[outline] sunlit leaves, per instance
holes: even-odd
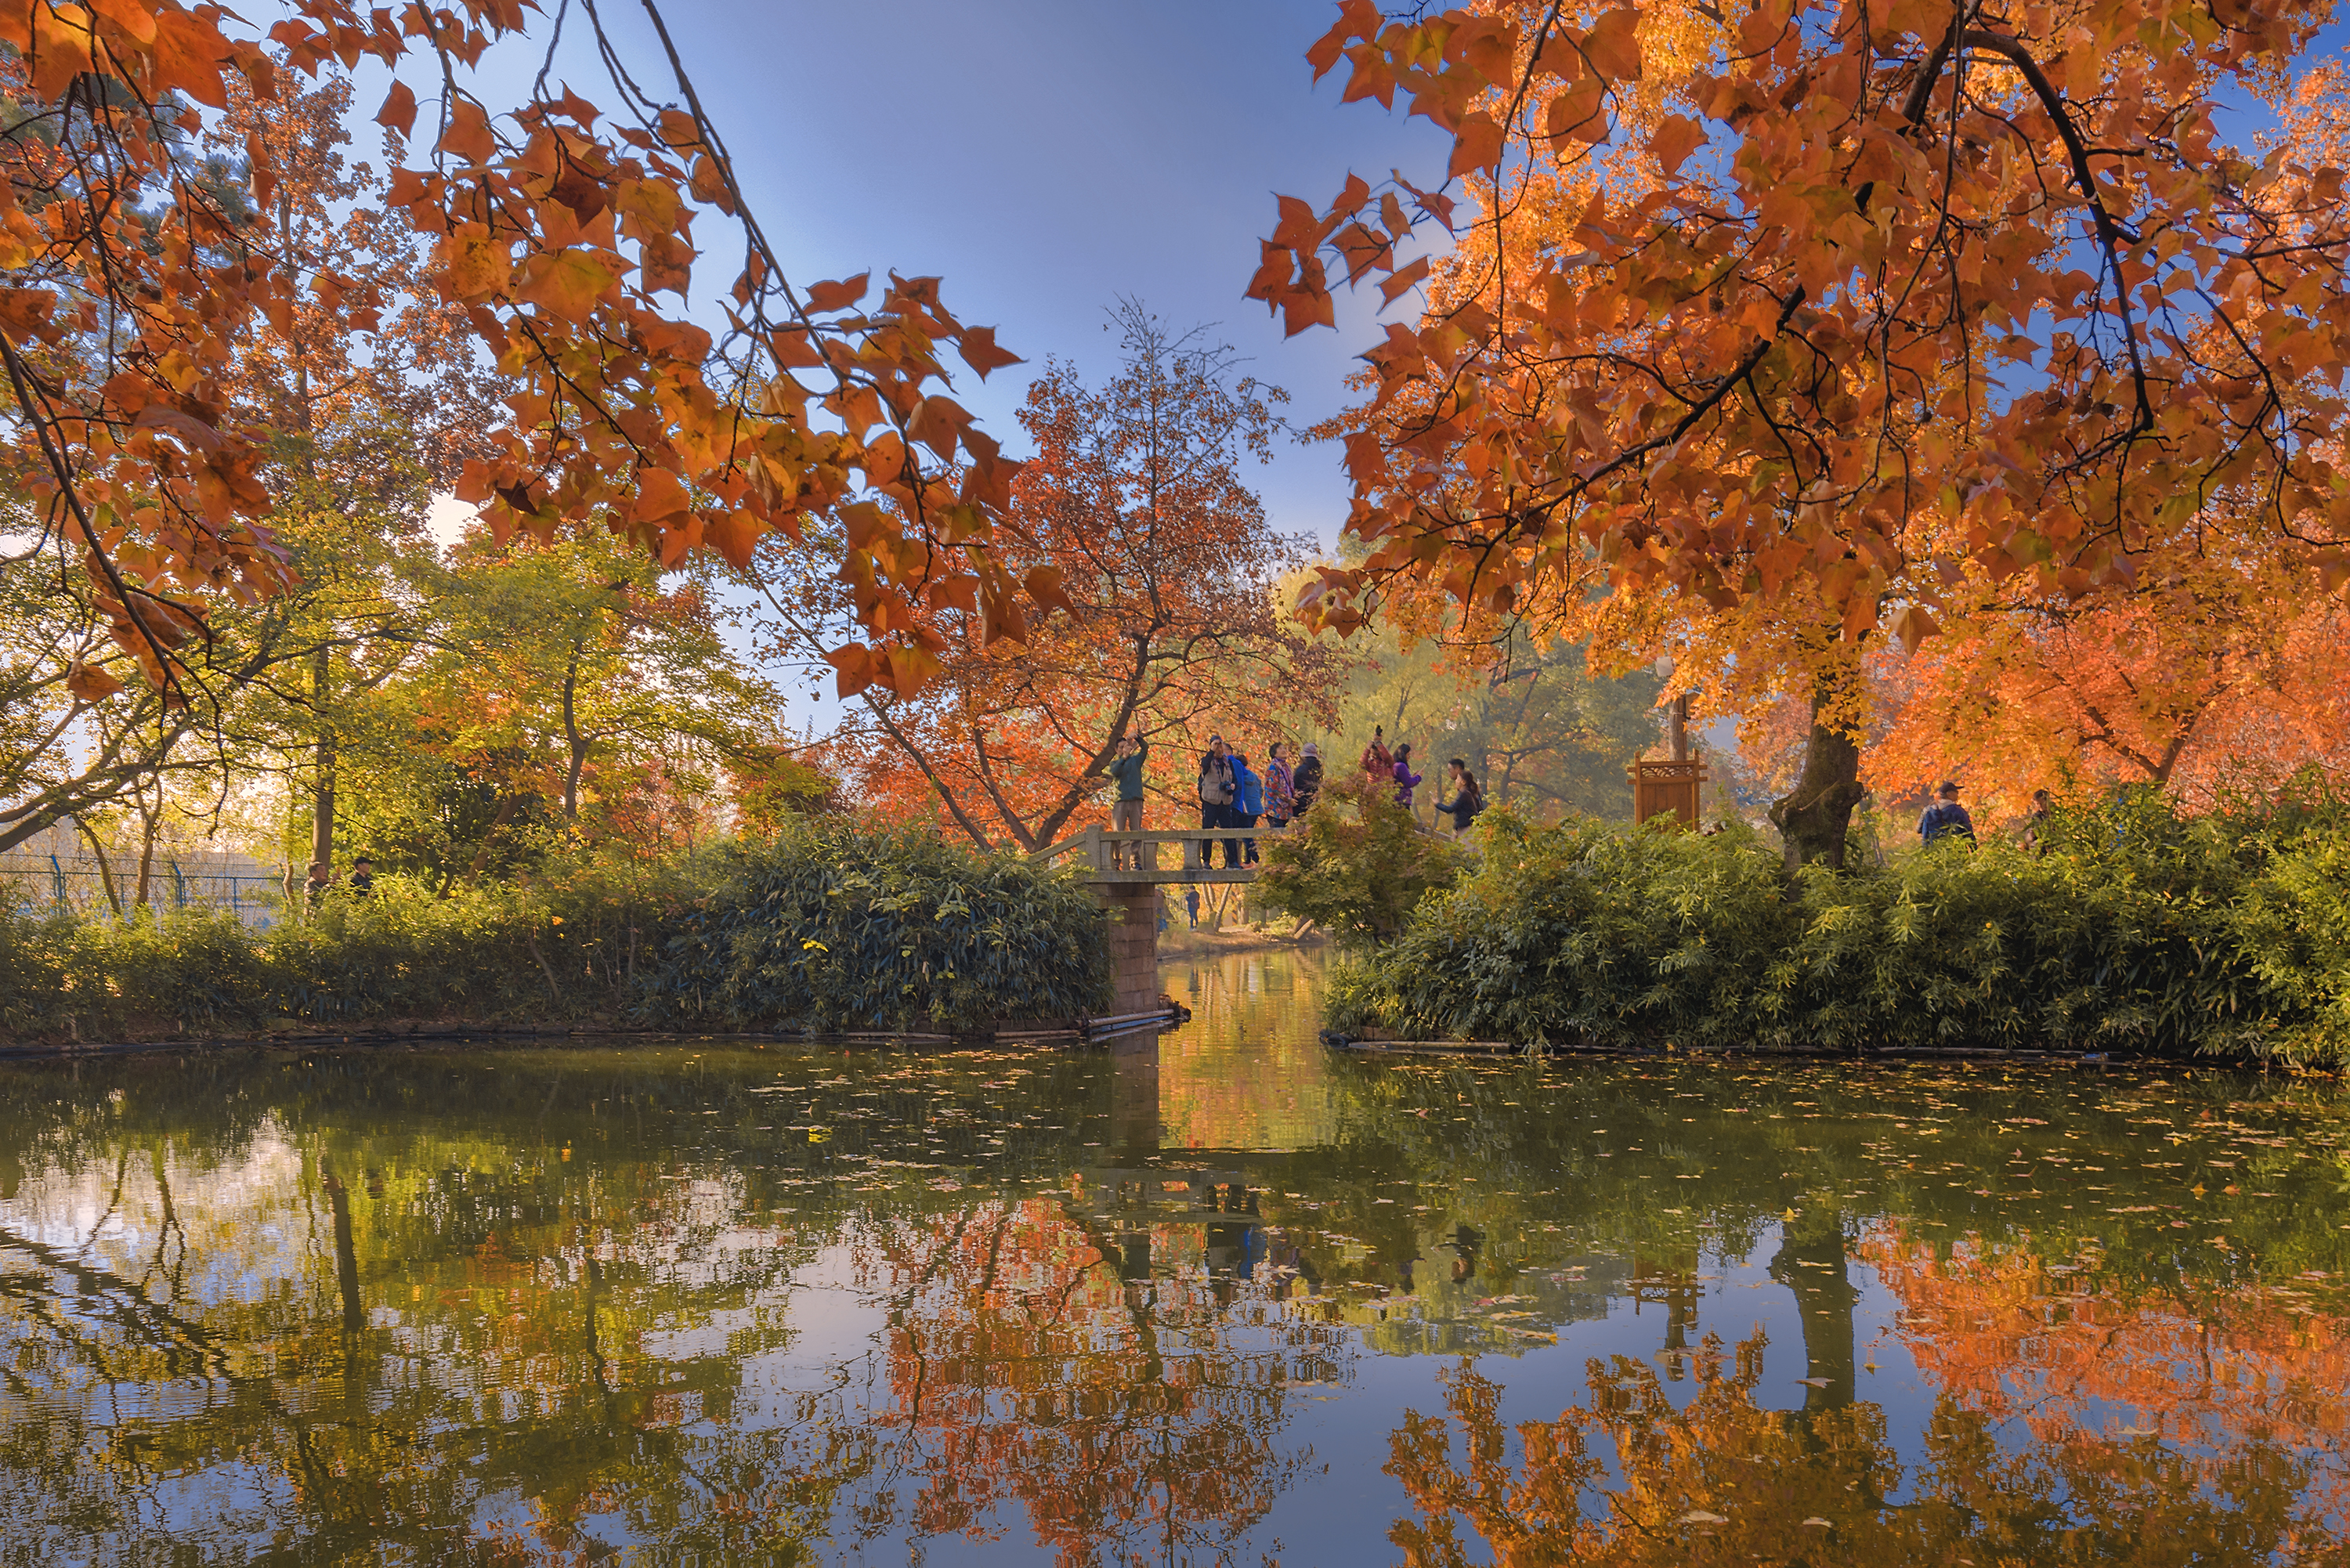
[[[503,112],[465,89],[484,48],[525,22],[510,0],[476,0],[425,22],[337,0],[308,0],[258,37],[215,7],[110,0],[97,8],[33,5],[8,78],[44,132],[14,140],[0,214],[0,324],[16,354],[16,377],[44,393],[18,441],[58,528],[96,545],[87,506],[111,492],[153,492],[158,504],[134,511],[136,535],[197,573],[176,567],[171,591],[268,594],[286,579],[257,524],[274,503],[255,467],[268,433],[263,410],[237,405],[223,368],[253,319],[285,329],[298,311],[320,312],[357,339],[381,330],[385,301],[310,271],[272,200],[307,151],[262,138],[245,147],[255,212],[174,145],[202,122],[144,108],[173,91],[219,109],[241,97],[269,105],[298,79],[347,71],[368,56],[397,67],[420,61],[441,91],[416,164],[395,172],[383,206],[433,243],[422,292],[461,307],[454,323],[512,384],[506,424],[473,431],[475,452],[457,488],[498,531],[582,525],[598,514],[626,520],[650,556],[671,564],[713,539],[735,560],[768,528],[797,535],[805,516],[863,493],[889,501],[931,548],[861,560],[874,634],[894,642],[888,606],[909,606],[941,572],[961,573],[1006,625],[1017,583],[985,566],[988,525],[1010,472],[944,393],[948,345],[979,375],[1017,361],[985,329],[967,330],[942,305],[936,279],[863,276],[793,292],[753,224],[724,337],[716,339],[682,315],[700,253],[695,216],[734,216],[739,202],[717,131],[692,111],[644,101],[633,80],[612,79],[631,112],[612,119],[566,87]],[[218,437],[165,452],[124,438],[125,421],[162,405]],[[777,372],[819,370],[832,423],[811,420],[807,399],[772,396]],[[405,138],[419,123],[418,86],[395,78],[375,119]],[[172,651],[126,607],[122,619],[152,679],[173,680]],[[135,90],[75,99],[92,64]],[[172,221],[151,225],[131,210],[160,192]],[[894,683],[918,679],[921,659],[879,664]],[[84,353],[102,324],[118,346],[103,362]],[[221,247],[234,234],[241,260],[224,265]]]
[[[1396,103],[1452,133],[1447,171],[1477,204],[1471,225],[1399,178],[1393,191],[1447,231],[1367,245],[1348,222],[1367,194],[1354,181],[1326,209],[1286,196],[1249,289],[1295,331],[1326,319],[1336,282],[1377,284],[1389,302],[1428,277],[1422,317],[1367,352],[1373,391],[1355,421],[1381,443],[1377,463],[1349,450],[1359,562],[1323,574],[1309,615],[1342,630],[1403,583],[1439,587],[1470,607],[1498,602],[1622,639],[1623,658],[1710,642],[1711,664],[1785,670],[1796,690],[1867,646],[1979,628],[1975,607],[2118,603],[2209,564],[2317,595],[2350,529],[2350,483],[2336,470],[2345,410],[2332,372],[2350,361],[2350,317],[2338,308],[2350,238],[2330,77],[2280,93],[2282,76],[2307,64],[2316,15],[2233,12],[2221,23],[2188,0],[2104,0],[2079,12],[1960,21],[1940,4],[1870,16],[1866,40],[1832,6],[1767,6],[1735,15],[1676,2],[1633,6],[1475,5],[1399,16],[1349,5],[1308,57],[1357,98]],[[2294,99],[2284,143],[2265,158],[2230,147],[2220,106],[2233,92]],[[1595,608],[1595,575],[1633,607]]]

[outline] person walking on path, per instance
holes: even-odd
[[[1292,813],[1293,819],[1303,816],[1317,797],[1323,782],[1324,765],[1315,742],[1305,743],[1293,780],[1295,802]]]
[[[1294,773],[1284,754],[1284,742],[1275,742],[1270,746],[1270,756],[1265,776],[1267,811],[1270,824],[1275,829],[1284,828],[1295,816],[1296,810]]]
[[[1208,752],[1202,757],[1198,788],[1201,807],[1201,826],[1204,830],[1234,826],[1235,780],[1231,761],[1232,753],[1221,735],[1211,736]],[[1238,867],[1240,851],[1237,838],[1223,839],[1227,867]],[[1203,867],[1212,863],[1212,845],[1203,845],[1200,861]]]
[[[1413,804],[1413,791],[1422,781],[1422,776],[1411,772],[1409,764],[1411,747],[1410,742],[1401,742],[1395,750],[1392,766],[1392,776],[1397,787],[1395,800],[1409,811]]]
[[[1235,793],[1233,826],[1252,829],[1257,826],[1263,809],[1263,781],[1249,765],[1244,755],[1235,753],[1232,758]],[[1258,864],[1257,842],[1252,837],[1243,841],[1245,864]]]
[[[1918,828],[1922,842],[1930,845],[1945,837],[1962,836],[1970,846],[1976,842],[1975,831],[1970,815],[1959,800],[1960,789],[1956,782],[1945,782],[1938,789],[1938,800],[1921,815]]]
[[[1455,793],[1451,800],[1440,802],[1436,808],[1439,812],[1451,816],[1456,836],[1465,835],[1471,828],[1475,817],[1483,806],[1481,789],[1473,774],[1467,769],[1463,759],[1456,757],[1449,760],[1450,782]]]
[[[1363,753],[1362,767],[1365,774],[1382,778],[1391,776],[1395,759],[1385,743],[1383,726],[1375,726],[1374,737]]]
[[[1196,930],[1200,925],[1201,898],[1197,884],[1187,887],[1185,900],[1191,929]]]
[[[1113,832],[1142,832],[1144,765],[1150,751],[1147,741],[1128,732],[1118,737],[1118,754],[1107,766],[1116,788],[1111,824]],[[1130,858],[1133,868],[1141,869],[1143,846],[1138,844],[1113,847],[1113,868],[1118,868]]]

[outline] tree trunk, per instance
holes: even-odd
[[[119,920],[125,911],[102,842],[86,822],[78,816],[71,820],[88,844],[99,872],[101,887],[112,913]]]
[[[1822,861],[1837,869],[1844,868],[1846,846],[1852,813],[1866,793],[1857,781],[1859,753],[1855,738],[1823,722],[1822,714],[1830,705],[1833,691],[1825,681],[1813,692],[1813,717],[1804,771],[1792,794],[1772,805],[1768,818],[1782,831],[1788,870]]]
[[[577,822],[586,750],[577,724],[576,704],[578,662],[575,649],[575,656],[567,669],[562,689],[561,714],[568,753],[568,763],[564,788],[563,809],[567,821]]]
[[[1843,1408],[1851,1406],[1856,1395],[1855,1312],[1859,1293],[1850,1281],[1842,1212],[1832,1210],[1809,1212],[1785,1228],[1781,1249],[1768,1267],[1771,1277],[1794,1293],[1807,1366],[1804,1408],[1808,1412]]]
[[[1689,759],[1688,720],[1690,708],[1688,696],[1684,694],[1674,699],[1669,712],[1669,737],[1672,761],[1685,763]]]
[[[312,861],[332,866],[336,807],[336,747],[328,717],[330,677],[330,649],[321,647],[314,656],[313,682],[313,710],[317,726],[314,793],[314,815],[311,857]]]

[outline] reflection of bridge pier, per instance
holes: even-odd
[[[1109,1045],[1112,1068],[1109,1145],[1122,1155],[1154,1153],[1159,1148],[1160,1127],[1159,1087],[1159,1034],[1155,1029],[1116,1039]]]

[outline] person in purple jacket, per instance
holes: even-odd
[[[1422,780],[1421,776],[1410,771],[1411,746],[1409,742],[1400,742],[1394,751],[1393,777],[1397,785],[1396,801],[1409,810],[1413,803],[1413,790]]]

